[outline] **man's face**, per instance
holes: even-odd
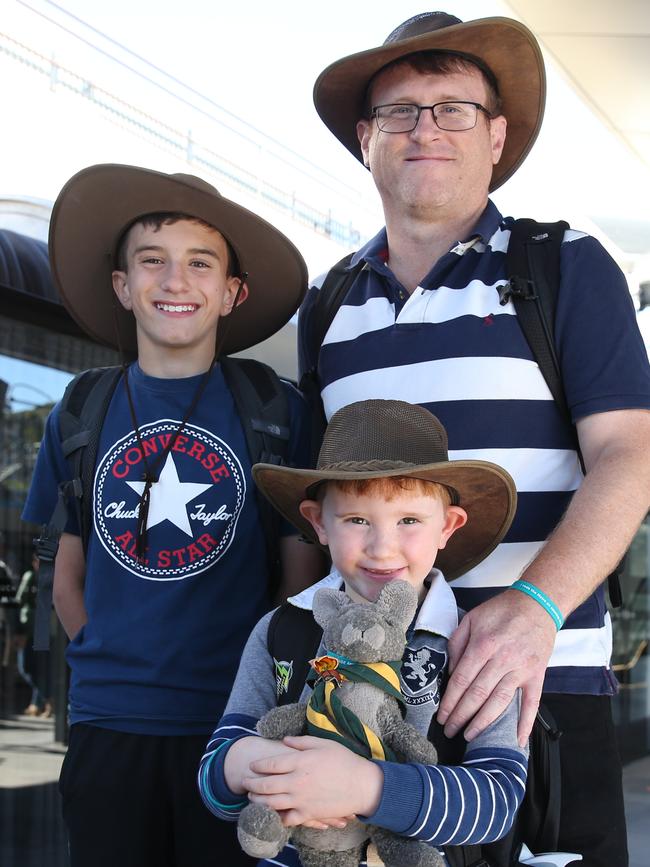
[[[505,139],[506,120],[502,115],[491,120],[479,110],[475,128],[462,131],[443,131],[436,126],[431,111],[423,111],[415,130],[408,133],[391,134],[379,131],[375,120],[360,120],[357,129],[364,160],[370,168],[388,216],[408,215],[425,221],[470,216],[485,205],[493,167],[499,160]],[[478,103],[489,109],[485,83],[479,71],[474,69],[446,74],[422,74],[401,63],[379,74],[371,89],[371,105],[402,103],[429,105],[445,101],[466,100]]]
[[[122,305],[136,317],[139,360],[148,374],[157,375],[162,361],[182,356],[190,362],[189,372],[199,372],[210,364],[215,348],[215,336],[219,318],[231,312],[239,282],[239,278],[227,276],[228,251],[224,238],[217,230],[190,220],[183,220],[170,224],[164,224],[158,229],[138,223],[130,230],[126,247],[127,271],[113,271],[113,287]],[[248,291],[244,287],[239,299],[244,300]]]

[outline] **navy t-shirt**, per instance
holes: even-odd
[[[92,494],[93,530],[89,541],[84,595],[88,621],[68,646],[67,659],[71,669],[70,707],[71,723],[86,722],[120,730],[156,734],[210,733],[223,710],[246,639],[255,623],[269,606],[265,542],[259,520],[244,433],[231,395],[218,364],[197,408],[161,466],[159,480],[152,488],[148,522],[148,555],[145,564],[135,558],[134,541],[144,466],[131,420],[123,380],[119,382],[103,425]],[[129,381],[144,450],[150,467],[157,467],[163,450],[189,408],[201,376],[175,380],[147,377],[136,364],[129,367]],[[59,446],[57,404],[48,420],[23,517],[37,523],[49,521],[54,507],[58,482],[70,475]],[[290,462],[304,466],[309,439],[303,402],[296,390],[287,384],[292,416]],[[79,532],[71,519],[67,531]]]

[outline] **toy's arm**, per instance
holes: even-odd
[[[294,703],[273,708],[262,717],[257,724],[257,732],[261,737],[277,741],[286,736],[296,736],[304,734],[306,730],[306,704]]]
[[[430,741],[410,724],[403,722],[396,726],[393,730],[384,740],[393,750],[402,762],[416,762],[424,764],[437,764],[437,751]]]

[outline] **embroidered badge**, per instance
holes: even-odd
[[[434,711],[438,708],[440,701],[440,680],[447,662],[447,654],[429,646],[425,645],[414,648],[407,646],[403,662],[401,675],[402,691],[406,704],[413,705],[419,705],[434,702]]]
[[[276,698],[279,700],[282,695],[287,693],[288,691],[289,684],[293,675],[293,661],[279,661],[273,658],[276,681]]]
[[[310,666],[319,677],[325,680],[333,680],[340,684],[345,679],[344,675],[338,670],[340,662],[338,658],[328,655],[315,658],[309,661]]]

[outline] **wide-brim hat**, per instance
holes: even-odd
[[[116,347],[116,322],[124,351],[137,352],[135,318],[115,298],[110,275],[115,268],[116,246],[127,228],[142,215],[159,212],[177,212],[204,221],[219,231],[233,248],[242,272],[247,272],[248,299],[220,321],[218,333],[225,327],[225,339],[219,348],[222,354],[240,351],[256,344],[278,331],[296,311],[306,291],[307,269],[301,254],[289,239],[261,217],[223,196],[208,183],[192,175],[163,173],[129,165],[101,164],[83,169],[66,183],[55,202],[50,223],[49,246],[52,272],[64,304],[77,323],[95,340]]]
[[[518,21],[502,17],[495,17],[463,22],[454,16],[438,11],[415,16],[397,27],[380,47],[356,53],[334,62],[321,73],[314,86],[314,102],[320,117],[331,131],[358,160],[363,159],[356,131],[357,122],[364,116],[364,105],[368,86],[375,75],[389,63],[413,53],[432,50],[457,52],[479,60],[491,70],[496,79],[502,103],[502,112],[508,122],[505,145],[499,162],[493,169],[490,190],[494,190],[515,173],[529,152],[539,132],[544,112],[546,85],[543,57],[536,39],[530,30]]]
[[[516,509],[516,488],[513,480],[506,470],[496,464],[479,460],[448,460],[447,433],[438,419],[423,407],[395,400],[368,400],[350,404],[333,415],[326,430],[315,470],[307,470],[260,463],[253,466],[253,478],[261,491],[279,511],[311,541],[318,541],[311,524],[298,511],[302,500],[313,498],[315,484],[333,480],[370,479],[390,477],[409,477],[436,482],[449,488],[455,493],[454,501],[468,513],[467,524],[455,532],[437,556],[436,563],[448,580],[457,577],[480,563],[501,541],[511,524]]]

